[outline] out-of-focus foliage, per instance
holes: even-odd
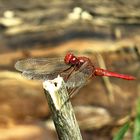
[[[133,136],[133,140],[140,140],[140,100],[139,98],[137,105],[137,113],[136,117],[134,121],[134,125]],[[113,140],[123,140],[124,136],[128,130],[130,126],[130,122],[127,122],[119,131],[116,135]]]
[[[140,140],[140,99],[138,100],[137,109],[137,115],[134,122],[134,129],[133,140]]]
[[[128,131],[130,124],[128,121],[119,131],[116,136],[115,136],[113,140],[123,140],[123,138],[126,132]]]

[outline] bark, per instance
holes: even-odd
[[[53,80],[44,81],[43,86],[45,90],[45,94],[47,98],[50,109],[52,113],[52,118],[54,122],[55,126],[59,139],[60,140],[82,140],[82,139],[78,125],[77,121],[76,120],[72,106],[70,102],[69,100],[68,102],[68,95],[64,81],[63,82],[62,78],[59,77]]]

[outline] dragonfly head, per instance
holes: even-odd
[[[65,63],[71,65],[77,65],[79,61],[76,56],[75,56],[71,53],[67,53],[64,59]]]

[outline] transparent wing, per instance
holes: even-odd
[[[15,68],[20,71],[23,72],[23,75],[30,79],[37,79],[39,80],[44,79],[42,80],[47,79],[51,79],[55,78],[58,74],[69,67],[69,66],[65,64],[63,58],[32,58],[30,59],[24,59],[19,61],[15,64]]]
[[[68,74],[69,76],[69,71],[62,72],[62,71],[67,69],[71,66],[65,64],[63,58],[33,58],[29,59],[26,59],[18,61],[15,65],[15,68],[20,71],[21,71],[23,75],[29,79],[33,79],[40,80],[51,79],[49,80],[56,78],[60,72],[62,77],[67,77]],[[72,72],[72,73],[66,82],[67,83],[67,87],[70,88],[81,87],[86,84],[90,77],[92,73],[92,70],[90,66],[88,69],[87,64],[88,63],[86,63],[82,65],[79,70],[75,71]]]
[[[67,82],[66,83],[67,87],[69,88],[73,88],[78,87],[82,85],[84,86],[86,84],[87,80],[85,77],[84,73],[80,72],[74,72],[69,78]]]
[[[78,71],[74,71],[70,76],[67,82],[67,86],[68,88],[81,87],[87,84],[87,82],[90,78],[92,75],[93,68],[92,67],[88,67],[86,62],[85,65],[84,63]]]

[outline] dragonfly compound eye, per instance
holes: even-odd
[[[65,63],[67,64],[71,64],[71,60],[72,60],[74,55],[71,53],[67,53],[64,59]]]

